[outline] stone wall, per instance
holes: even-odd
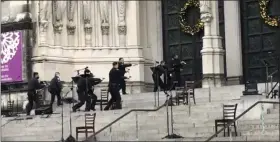
[[[128,88],[134,88],[132,92],[136,93],[145,91],[146,85],[152,83],[151,76],[151,72],[150,68],[154,62],[162,59],[161,16],[161,3],[158,1],[88,1],[84,2],[80,1],[48,1],[42,2],[32,1],[33,13],[38,20],[37,29],[37,33],[38,41],[33,51],[33,70],[39,72],[42,80],[50,80],[53,76],[55,71],[61,72],[61,79],[69,83],[72,76],[76,75],[75,70],[88,66],[96,77],[105,78],[106,83],[108,80],[108,73],[112,66],[111,63],[118,60],[119,57],[123,57],[127,63],[138,64],[130,68],[130,72],[125,76],[132,76],[128,81]]]

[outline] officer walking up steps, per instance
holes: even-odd
[[[104,110],[108,110],[110,109],[114,101],[116,104],[116,105],[114,109],[120,109],[122,108],[121,103],[121,96],[119,92],[120,88],[121,81],[127,78],[123,76],[122,72],[118,69],[119,67],[118,62],[113,62],[113,68],[110,70],[109,75],[109,82],[108,89],[111,95],[111,99],[109,101],[107,105],[104,109]]]
[[[62,88],[62,84],[60,80],[60,73],[58,72],[56,72],[55,75],[51,81],[49,86],[48,89],[48,90],[51,94],[51,107],[55,99],[55,95],[57,98],[57,106],[58,106],[62,105],[61,101],[61,97],[60,95]]]
[[[40,84],[39,79],[39,74],[38,72],[34,72],[33,74],[33,78],[28,82],[28,94],[27,92],[28,97],[28,101],[27,110],[26,108],[27,115],[30,115],[30,113],[33,107],[33,102],[37,103],[36,104],[36,107],[38,107],[37,90],[44,88],[45,86],[44,84]]]
[[[118,68],[121,73],[121,76],[124,76],[126,72],[126,69],[127,67],[131,67],[133,65],[129,63],[130,64],[126,64],[125,65],[124,60],[123,58],[119,58],[119,67]],[[126,83],[125,78],[122,78],[120,84],[120,88],[122,89],[122,93],[123,95],[127,94],[126,91]]]

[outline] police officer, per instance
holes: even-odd
[[[130,64],[126,64],[125,65],[124,60],[123,58],[119,58],[119,67],[118,68],[121,73],[121,76],[124,76],[126,72],[126,68],[129,67],[130,67],[133,65],[129,63]],[[122,89],[122,93],[123,95],[127,94],[126,91],[126,83],[125,79],[122,78],[120,84],[120,88]]]
[[[56,72],[55,75],[51,81],[49,86],[48,89],[51,94],[51,105],[52,105],[55,99],[55,95],[57,98],[57,104],[58,106],[62,105],[61,101],[61,97],[60,95],[62,88],[62,84],[60,80],[60,73],[58,72]]]
[[[113,68],[110,70],[109,75],[109,83],[108,88],[111,95],[111,99],[109,101],[107,105],[104,109],[104,110],[108,110],[110,109],[114,101],[116,104],[115,110],[116,109],[121,109],[121,96],[119,92],[120,86],[122,79],[126,79],[125,78],[122,74],[122,72],[118,69],[119,67],[118,62],[113,62]]]
[[[184,64],[187,64],[183,61],[180,61],[178,57],[178,55],[174,55],[171,62],[171,67],[174,73],[174,77],[173,75],[174,79],[173,80],[177,82],[176,85],[178,87],[182,86],[181,85],[181,71],[183,67]]]
[[[37,97],[37,93],[36,91],[45,87],[45,85],[44,84],[40,84],[39,80],[39,76],[38,72],[34,72],[33,74],[33,78],[28,82],[28,91],[27,96],[28,94],[28,105],[26,111],[28,116],[29,114],[30,116],[30,113],[33,107],[33,102],[37,103],[38,102]]]
[[[164,90],[165,89],[165,85],[162,80],[161,78],[162,74],[166,73],[165,72],[165,68],[164,70],[165,64],[164,60],[163,62],[162,60],[159,65],[155,67],[151,68],[153,72],[152,76],[154,83],[154,90],[152,91],[156,92],[158,90],[158,86],[159,87]]]
[[[88,88],[90,88],[88,92],[88,94],[91,100],[91,105],[90,109],[94,111],[95,111],[95,107],[97,99],[97,97],[94,92],[94,86],[102,82],[103,81],[99,78],[94,78],[94,77],[92,74],[90,78],[87,79],[89,80],[88,83]]]
[[[86,103],[85,111],[90,111],[91,107],[91,99],[88,94],[88,93],[91,88],[89,88],[88,82],[89,82],[88,78],[89,78],[91,74],[90,71],[91,70],[85,69],[84,73],[84,77],[80,77],[77,83],[78,90],[77,88],[77,90],[79,101],[81,101],[72,107],[73,112],[76,112],[77,108],[78,109]]]

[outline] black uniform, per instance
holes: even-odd
[[[153,72],[152,76],[154,83],[154,90],[152,91],[156,92],[158,90],[158,86],[161,86],[159,87],[163,90],[165,89],[165,85],[162,80],[161,78],[162,74],[166,73],[165,72],[165,70],[164,66],[160,65],[159,65],[155,67],[152,67],[151,69]]]
[[[52,105],[55,99],[55,95],[57,98],[57,104],[58,106],[62,104],[61,102],[61,98],[60,94],[62,89],[62,84],[59,77],[55,76],[51,81],[48,89],[51,94],[51,105]]]
[[[91,105],[91,99],[88,94],[88,91],[92,88],[89,88],[88,81],[89,83],[88,77],[80,77],[77,83],[77,87],[78,87],[77,91],[79,100],[80,102],[73,106],[73,110],[74,112],[86,103],[86,106],[85,111],[90,111]]]
[[[103,109],[105,110],[109,110],[109,107],[110,109],[114,101],[116,104],[116,108],[114,109],[119,109],[123,108],[121,106],[121,96],[119,92],[120,88],[121,81],[126,78],[123,75],[122,77],[122,72],[115,68],[112,68],[109,73],[109,91],[111,95],[111,99],[109,100],[108,105]]]
[[[183,66],[181,63],[182,62],[178,59],[173,59],[171,62],[171,68],[172,68],[174,72],[173,75],[174,73],[173,77],[173,81],[177,81],[177,82],[176,86],[179,87],[181,86],[181,70]]]
[[[94,85],[96,85],[102,82],[103,81],[99,78],[88,78],[89,83],[88,84],[88,88],[90,88],[88,92],[88,94],[91,99],[91,109],[94,110],[95,110],[96,100],[97,102],[97,97],[94,93],[94,87],[93,89]]]
[[[118,68],[121,74],[121,76],[125,76],[124,75],[126,72],[125,68],[126,69],[128,67],[132,66],[132,64],[125,64],[120,62],[119,65],[119,67]],[[121,79],[120,84],[120,88],[122,89],[122,93],[125,94],[126,94],[126,84],[125,79]]]
[[[27,92],[28,98],[28,102],[29,100],[28,106],[26,110],[27,111],[27,115],[30,115],[30,113],[33,107],[33,103],[34,101],[37,105],[36,106],[38,107],[37,93],[36,91],[45,87],[45,85],[41,84],[40,83],[38,79],[36,78],[32,78],[28,83],[28,94]]]

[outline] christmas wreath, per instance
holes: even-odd
[[[181,9],[179,17],[179,22],[183,32],[193,35],[196,33],[197,33],[204,28],[204,26],[203,22],[199,19],[196,23],[196,24],[192,26],[187,23],[186,21],[187,17],[186,13],[188,8],[194,7],[195,8],[200,8],[200,5],[198,0],[188,0],[188,2],[184,4],[184,5]]]
[[[280,22],[278,17],[273,17],[269,16],[267,12],[268,10],[268,6],[269,0],[259,0],[260,12],[260,14],[265,23],[271,26],[275,27],[279,26]]]

